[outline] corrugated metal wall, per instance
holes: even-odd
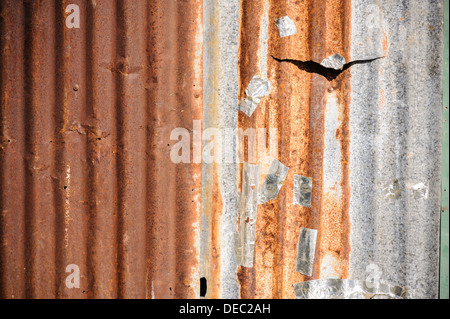
[[[215,191],[223,196],[202,199],[216,208],[212,210],[221,224],[202,223],[202,227],[215,233],[214,237],[202,237],[203,242],[214,241],[221,251],[214,250],[214,262],[204,257],[203,273],[215,286],[210,295],[231,298],[294,298],[292,285],[297,282],[329,278],[365,280],[376,274],[382,281],[409,289],[410,296],[418,298],[437,298],[439,289],[439,238],[442,78],[442,35],[443,1],[410,1],[406,3],[395,1],[301,1],[249,0],[245,1],[205,1],[205,18],[205,38],[205,89],[205,114],[210,114],[210,123],[216,127],[263,128],[277,128],[277,159],[290,169],[278,197],[258,207],[256,229],[254,267],[239,267],[234,250],[235,241],[233,237],[240,209],[239,196],[242,165],[226,164],[208,166],[220,189]],[[317,73],[308,73],[291,63],[279,62],[272,58],[319,62],[336,52],[349,61],[382,58],[368,63],[355,64],[331,82]],[[312,277],[295,272],[298,239],[301,227],[318,229],[318,240]],[[238,111],[238,104],[254,74],[269,79],[271,86],[270,95],[263,99],[251,117]],[[312,204],[310,208],[293,205],[293,175],[311,176],[313,181]],[[287,15],[296,24],[296,35],[281,38],[274,20]],[[261,180],[268,171],[268,159],[262,155],[252,163],[261,165]],[[386,194],[386,189],[395,184],[400,196]],[[423,186],[424,194],[416,191],[418,185]]]
[[[201,164],[177,165],[170,162],[170,131],[177,127],[192,127],[193,119],[202,119],[202,1],[52,1],[1,1],[1,155],[0,160],[1,218],[0,291],[3,298],[157,297],[197,297],[199,293],[199,231],[201,184]],[[66,268],[70,263],[79,266],[81,277],[81,289],[68,289],[65,284]],[[80,7],[81,28],[67,28],[65,21],[69,14],[65,10],[70,3]]]
[[[313,1],[245,0],[167,0],[145,1],[117,0],[24,1],[4,0],[0,2],[0,86],[1,90],[0,155],[0,298],[195,298],[200,296],[200,277],[207,279],[206,298],[294,298],[294,283],[327,278],[366,280],[375,266],[383,281],[410,289],[412,297],[437,298],[439,287],[439,236],[442,93],[442,1],[342,0]],[[258,206],[253,267],[238,266],[235,237],[239,218],[242,163],[221,161],[209,163],[196,161],[198,123],[202,129],[266,128],[268,141],[274,133],[278,146],[274,154],[290,170],[277,198]],[[349,61],[383,57],[375,61],[354,65],[332,80],[273,58],[320,62],[336,52]],[[311,277],[295,271],[300,227],[318,229],[316,256]],[[238,104],[254,74],[269,80],[271,89],[250,118],[238,109]],[[176,127],[189,131],[191,163],[173,163],[170,155],[175,142],[170,135]],[[313,177],[312,207],[293,205],[294,174]],[[297,34],[281,38],[274,20],[287,15],[296,24]],[[66,266],[73,264],[79,266],[81,277],[80,289],[66,287]],[[80,28],[67,28],[71,3],[80,6]],[[261,164],[261,182],[267,173],[270,158],[258,155],[253,164]],[[220,149],[236,154],[240,147],[235,139],[224,141]],[[400,196],[386,196],[386,189],[396,181]],[[415,185],[425,185],[426,195],[415,192]],[[248,152],[248,142],[241,149]]]

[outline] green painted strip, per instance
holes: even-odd
[[[449,299],[449,189],[449,107],[449,0],[445,0],[444,11],[444,44],[443,89],[443,130],[442,153],[442,204],[441,227],[441,252],[440,275],[440,299]]]

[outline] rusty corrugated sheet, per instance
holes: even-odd
[[[0,297],[5,298],[145,298],[171,298],[196,297],[199,293],[199,230],[201,186],[201,164],[177,165],[169,160],[171,130],[177,127],[191,128],[194,120],[202,118],[202,1],[94,1],[29,1],[1,0],[1,97],[0,216]],[[66,268],[70,264],[79,265],[81,275],[80,289],[68,289],[65,284]],[[66,28],[66,8],[71,3],[80,7],[80,28]]]
[[[218,177],[220,187],[211,201],[219,204],[222,225],[202,224],[202,228],[220,230],[215,239],[222,250],[212,263],[205,262],[204,269],[213,268],[220,274],[207,279],[215,285],[215,296],[230,298],[294,298],[293,284],[318,279],[334,278],[364,280],[378,279],[408,289],[410,298],[436,298],[438,291],[439,252],[440,142],[443,1],[411,1],[407,3],[392,1],[304,1],[245,0],[241,1],[205,1],[205,16],[215,17],[204,21],[205,34],[212,34],[210,42],[205,35],[205,86],[213,79],[210,89],[205,91],[205,112],[211,112],[215,127],[262,128],[267,129],[266,142],[274,133],[278,146],[274,156],[259,156],[256,160],[244,159],[250,163],[261,165],[261,180],[267,172],[272,157],[289,167],[289,172],[277,198],[258,206],[253,268],[239,266],[233,250],[236,243],[231,235],[236,229],[240,211],[239,196],[243,163],[217,165],[212,169]],[[319,230],[312,277],[295,272],[298,238],[301,226]],[[347,61],[362,60],[330,81],[311,69],[309,73],[294,64],[271,58],[319,62],[337,52]],[[268,79],[271,86],[270,95],[264,98],[250,117],[239,111],[238,104],[254,75]],[[311,208],[293,205],[293,175],[310,176],[313,181]],[[298,33],[281,38],[275,20],[287,15],[295,24]],[[385,193],[388,187],[399,187],[394,196]],[[248,141],[242,146],[248,157]],[[267,142],[266,154],[270,154],[270,143]],[[233,148],[239,148],[238,142],[234,141]],[[279,129],[272,134],[270,128]]]
[[[349,226],[348,206],[350,195],[348,187],[349,140],[348,115],[350,86],[348,71],[332,82],[320,75],[307,73],[290,64],[283,64],[272,59],[270,55],[283,59],[310,60],[319,61],[337,52],[342,54],[349,62],[351,1],[307,1],[299,3],[255,1],[242,2],[260,9],[254,10],[248,7],[241,8],[247,13],[242,22],[244,26],[241,31],[240,72],[240,93],[254,74],[261,74],[260,59],[254,58],[260,54],[261,46],[247,46],[246,43],[258,44],[263,27],[263,21],[257,17],[264,17],[264,10],[268,10],[268,44],[270,56],[260,58],[267,58],[267,72],[263,76],[268,78],[272,86],[269,98],[265,100],[250,118],[243,113],[239,113],[239,126],[245,129],[249,127],[263,128],[278,127],[278,160],[291,169],[276,200],[260,206],[257,214],[261,221],[257,227],[256,261],[254,268],[240,268],[238,274],[241,285],[241,297],[278,298],[294,298],[293,283],[324,277],[326,271],[341,278],[348,277],[348,262],[350,247],[348,240]],[[295,264],[300,227],[318,229],[318,244],[313,273],[311,277],[293,271],[292,265]],[[296,206],[292,204],[293,174],[312,177],[314,187],[311,208]],[[288,38],[280,38],[273,20],[286,15],[295,21],[298,33]],[[338,148],[326,153],[326,146],[328,130],[335,130]],[[340,120],[339,127],[329,127],[326,116],[327,112],[337,112]],[[332,170],[335,162],[341,167],[339,172],[333,171],[334,176],[325,176],[327,168]],[[328,99],[338,99],[337,110],[329,110]],[[336,178],[326,182],[324,178]]]
[[[441,130],[442,19],[443,1],[343,0],[314,1],[244,0],[166,0],[144,1],[120,0],[22,1],[0,0],[0,116],[0,298],[197,298],[200,293],[200,277],[205,277],[206,298],[294,298],[294,284],[312,280],[335,278],[360,281],[375,277],[410,290],[413,297],[436,298],[438,293]],[[247,154],[244,160],[261,166],[261,185],[273,157],[290,169],[277,198],[258,205],[253,268],[240,266],[236,254],[236,235],[241,208],[242,163],[223,159],[241,152]],[[332,80],[282,59],[319,62],[337,52],[348,61],[381,58],[353,65]],[[311,277],[296,271],[297,247],[301,228],[317,229],[317,243]],[[250,117],[239,111],[238,104],[255,74],[270,81],[270,91]],[[220,142],[214,141],[214,151],[223,156],[216,162],[199,162],[197,137],[207,129],[222,131]],[[249,140],[241,146],[233,130],[265,129],[266,145],[253,161],[249,157]],[[170,155],[175,143],[170,136],[175,128],[185,129],[190,137],[190,163],[173,163]],[[293,204],[294,175],[312,177],[311,207]],[[79,265],[81,276],[80,289],[68,289],[65,283],[69,264]],[[288,15],[296,27],[297,33],[281,38],[275,20]],[[68,28],[66,7],[72,4],[80,6],[81,28]],[[279,148],[270,149],[274,139]]]

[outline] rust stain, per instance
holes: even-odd
[[[385,30],[383,36],[382,45],[384,56],[386,56],[388,52],[389,47],[389,43],[388,39],[387,30]]]
[[[176,165],[170,161],[170,131],[177,127],[192,129],[193,120],[202,119],[202,18],[202,1],[99,1],[76,0],[70,1],[23,1],[5,0],[0,2],[0,86],[1,90],[0,159],[0,298],[195,298],[199,296],[200,215],[202,164]],[[74,3],[80,7],[81,28],[67,29],[65,7]],[[65,286],[66,268],[71,263],[80,267],[80,289]]]
[[[291,169],[276,200],[258,206],[258,212],[255,251],[255,264],[253,268],[238,268],[241,298],[294,298],[292,283],[321,278],[321,266],[332,259],[336,260],[334,267],[340,278],[348,277],[348,258],[350,251],[349,237],[350,225],[348,213],[350,197],[349,175],[350,149],[349,114],[350,92],[349,72],[344,72],[331,83],[319,75],[307,73],[290,64],[279,64],[270,57],[320,61],[336,52],[342,54],[348,62],[350,58],[350,1],[340,0],[321,2],[314,1],[294,2],[264,1],[242,1],[239,66],[240,98],[253,75],[261,72],[259,55],[261,51],[260,39],[263,25],[264,9],[269,10],[268,53],[267,59],[268,75],[272,87],[270,96],[262,101],[250,119],[240,112],[238,126],[244,130],[249,127],[260,128],[276,127],[278,131],[278,160]],[[338,182],[342,192],[341,198],[333,198],[324,187],[323,172],[325,144],[325,111],[324,98],[326,94],[334,91],[340,104],[338,125],[335,136],[340,146],[340,157],[341,178]],[[318,229],[318,242],[313,275],[309,277],[295,272],[296,250],[300,227]],[[313,196],[311,209],[292,205],[293,173],[313,177]],[[274,20],[287,14],[295,23],[298,31],[296,35],[280,39]],[[243,151],[248,152],[248,144]],[[259,157],[257,163],[262,164]]]

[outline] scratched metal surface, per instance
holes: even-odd
[[[333,278],[364,281],[378,278],[390,285],[409,289],[408,297],[437,298],[439,287],[439,222],[440,202],[442,31],[443,1],[345,0],[188,0],[184,1],[78,0],[0,0],[0,298],[197,298],[200,294],[200,277],[207,279],[206,298],[295,298],[294,283]],[[243,163],[221,161],[209,163],[173,163],[170,159],[172,129],[185,127],[195,139],[195,120],[202,120],[202,128],[231,129],[218,147],[225,154],[247,153],[245,160],[261,167],[260,186],[274,157],[290,169],[277,197],[257,206],[253,267],[240,267],[236,252],[236,237],[241,199]],[[332,80],[271,58],[321,61],[338,52],[347,62],[384,56],[378,60],[352,66]],[[249,143],[240,146],[232,136],[234,129],[267,128],[266,140],[275,139],[279,148],[257,155],[253,162],[248,159]],[[311,277],[295,270],[301,227],[318,230]],[[270,80],[270,90],[250,117],[237,110],[254,75]],[[312,179],[311,206],[294,205],[294,174]],[[82,23],[79,29],[65,28],[65,7],[70,4],[80,5]],[[80,266],[81,288],[69,290],[65,285],[67,264]],[[281,38],[276,20],[287,15],[296,26]]]

